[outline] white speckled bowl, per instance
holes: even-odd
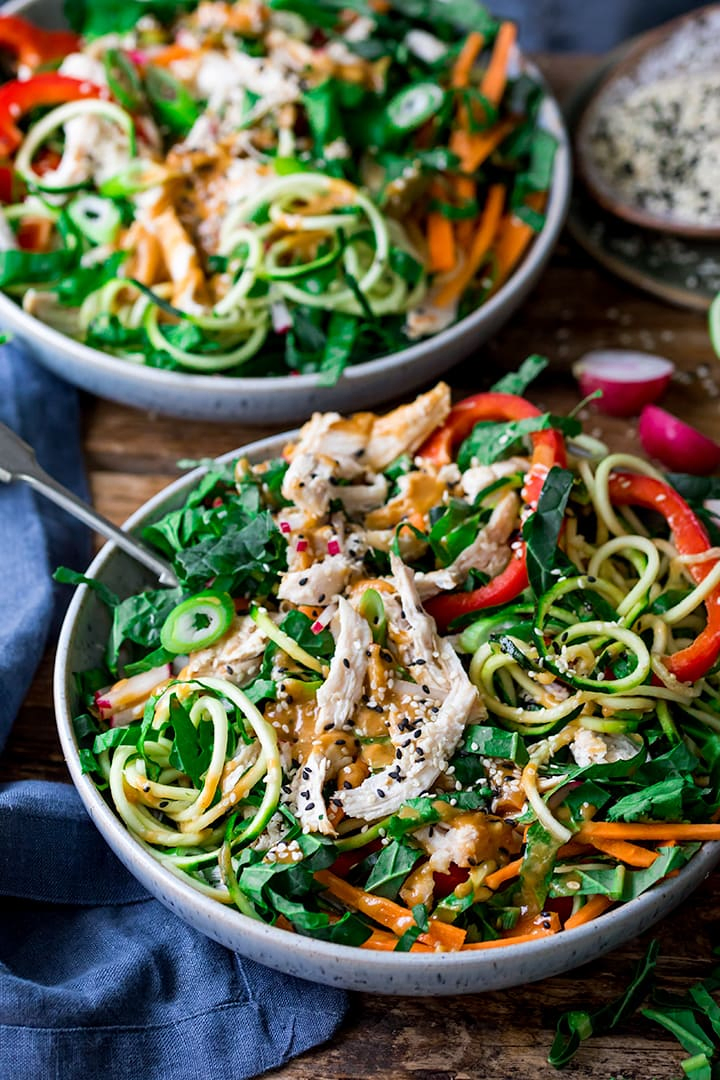
[[[63,625],[56,658],[54,689],[58,729],[69,772],[92,819],[120,860],[148,891],[192,926],[233,950],[278,970],[335,986],[387,994],[454,994],[499,989],[544,978],[580,965],[638,935],[687,897],[720,860],[720,844],[707,844],[677,876],[622,907],[581,928],[525,944],[465,954],[385,954],[313,940],[262,924],[200,894],[160,865],[132,837],[88,776],[82,776],[71,717],[80,710],[72,674],[99,664],[110,627],[109,615],[93,591],[82,585],[74,598]],[[91,565],[88,576],[98,578],[123,597],[151,585],[147,572],[112,544],[107,544]],[[181,505],[204,471],[199,469],[178,480],[148,502],[127,521],[127,529],[136,530]],[[278,455],[288,436],[278,436],[254,443],[242,450],[253,461]],[[226,461],[239,455],[237,450],[221,458]]]
[[[164,414],[197,419],[240,420],[247,424],[286,423],[303,420],[314,411],[361,409],[414,390],[446,370],[495,333],[505,323],[535,285],[557,241],[568,209],[572,171],[568,140],[559,107],[551,96],[543,102],[541,114],[542,125],[559,139],[545,226],[515,273],[493,298],[467,317],[441,333],[388,356],[350,367],[334,387],[320,387],[316,376],[232,378],[220,375],[188,374],[138,366],[70,339],[22,310],[13,300],[0,293],[0,329],[8,330],[27,343],[36,359],[61,377],[101,397]],[[62,0],[13,0],[2,8],[5,13],[18,13],[49,26],[62,25]],[[527,69],[538,75],[537,69],[528,64]]]

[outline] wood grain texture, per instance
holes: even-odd
[[[563,1009],[599,1005],[620,990],[649,940],[649,935],[580,970],[532,986],[491,994],[439,1000],[353,996],[348,1017],[334,1042],[302,1056],[269,1076],[273,1080],[549,1080],[557,1075],[545,1062],[557,1016]],[[712,436],[720,431],[720,394],[713,380],[720,379],[720,370],[709,345],[704,316],[665,306],[596,269],[576,246],[563,238],[539,286],[511,322],[489,343],[448,373],[456,397],[487,387],[502,371],[515,367],[530,351],[549,355],[553,365],[533,390],[533,400],[560,413],[578,401],[570,365],[590,348],[623,347],[663,353],[675,362],[683,376],[667,396],[668,406]],[[214,456],[271,432],[231,423],[196,423],[151,415],[88,397],[83,402],[84,444],[94,503],[100,511],[119,523],[180,472],[177,461]],[[586,1044],[565,1074],[571,1080],[668,1080],[679,1076],[682,1051],[664,1031],[636,1018],[617,1032]],[[720,875],[715,875],[656,931],[662,942],[660,974],[663,987],[680,991],[710,970],[712,949],[720,940]],[[31,778],[69,780],[55,733],[52,703],[52,653],[48,651],[0,762],[0,781]],[[575,57],[540,58],[542,69],[562,95],[588,70],[588,61]],[[587,428],[619,450],[635,447],[635,424],[592,415]]]

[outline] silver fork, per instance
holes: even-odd
[[[170,564],[156,555],[141,542],[113,524],[52,478],[38,463],[33,449],[8,427],[0,422],[0,482],[9,484],[15,481],[24,482],[102,535],[114,541],[122,550],[153,571],[163,585],[178,586],[179,582]]]

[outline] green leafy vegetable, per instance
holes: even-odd
[[[558,541],[563,524],[567,504],[573,485],[573,473],[554,465],[546,476],[537,505],[537,509],[526,521],[523,528],[523,537],[526,542],[526,560],[528,575],[533,591],[538,598],[556,583],[558,575]]]
[[[556,429],[569,436],[578,435],[581,430],[581,423],[578,419],[545,413],[538,416],[515,421],[503,422],[494,422],[482,421],[476,424],[470,436],[461,444],[457,458],[458,467],[463,471],[470,467],[473,462],[483,465],[489,465],[513,452],[526,436],[538,431],[549,429]]]
[[[203,784],[203,779],[212,758],[214,735],[214,727],[210,720],[201,720],[195,728],[189,712],[174,694],[170,700],[169,722],[174,732],[173,746],[170,756],[170,763],[191,778],[194,787],[200,789]]]
[[[520,766],[524,766],[529,760],[529,755],[522,737],[517,733],[511,733],[499,728],[477,725],[472,725],[466,730],[464,746],[466,751],[479,754],[485,757],[497,758],[510,761]]]
[[[401,886],[412,869],[423,856],[422,850],[411,846],[401,840],[396,840],[382,849],[364,886],[365,890],[390,899],[395,899]]]
[[[217,536],[204,540],[185,550],[178,552],[175,562],[176,572],[190,591],[197,591],[212,579],[221,578],[225,589],[233,595],[241,594],[264,597],[270,594],[280,574],[286,570],[286,541],[274,522],[270,513],[264,511],[237,530],[226,531]]]
[[[592,1013],[584,1011],[573,1011],[563,1014],[558,1021],[556,1033],[548,1057],[548,1062],[556,1068],[561,1068],[568,1064],[577,1051],[581,1043],[592,1035],[606,1034],[632,1015],[648,993],[652,984],[659,946],[657,941],[653,941],[638,966],[626,991],[612,1002]]]
[[[517,394],[515,395],[523,395],[528,387],[548,365],[548,359],[537,354],[532,354],[524,360],[517,371],[508,373],[501,377],[491,388],[492,392]]]

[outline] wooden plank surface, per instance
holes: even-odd
[[[618,991],[649,940],[650,934],[577,971],[531,986],[492,994],[440,999],[383,998],[354,994],[346,1022],[333,1044],[314,1050],[271,1074],[272,1080],[541,1080],[557,1075],[545,1062],[556,1018],[563,1009],[598,1006]],[[591,347],[624,347],[660,352],[675,361],[682,376],[669,395],[670,407],[711,435],[720,431],[720,370],[710,347],[703,315],[665,306],[596,269],[576,246],[564,237],[536,291],[496,338],[448,374],[456,396],[481,389],[532,351],[550,356],[553,367],[531,394],[537,402],[558,412],[567,411],[578,400],[570,365]],[[94,502],[101,512],[119,523],[180,471],[178,460],[210,457],[271,432],[231,423],[196,423],[151,415],[87,397],[83,401],[84,447]],[[682,1051],[663,1031],[637,1018],[617,1032],[588,1043],[565,1074],[575,1080],[668,1080],[679,1076]],[[720,942],[720,875],[715,875],[656,930],[662,944],[660,976],[663,987],[679,991],[710,970],[712,948]],[[28,778],[68,780],[54,728],[51,691],[52,655],[47,654],[0,762],[0,781]],[[575,57],[541,57],[541,66],[561,97],[589,68],[589,61]],[[635,447],[635,425],[593,415],[588,428],[618,449]]]

